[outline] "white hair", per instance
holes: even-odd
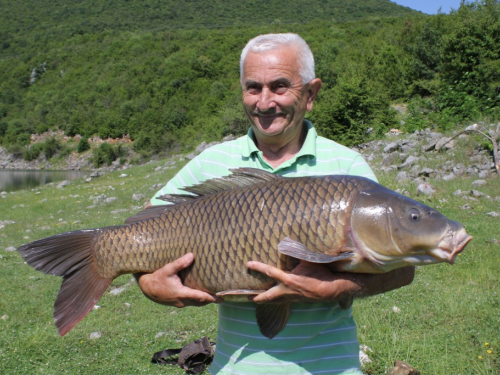
[[[243,77],[244,63],[247,56],[248,52],[252,52],[257,53],[274,50],[285,46],[289,47],[291,46],[295,47],[299,57],[299,65],[300,69],[299,73],[303,84],[308,83],[315,78],[315,67],[313,54],[305,41],[299,35],[292,33],[284,33],[280,34],[268,34],[260,35],[250,40],[246,45],[242,51],[240,61],[240,80],[242,81]]]

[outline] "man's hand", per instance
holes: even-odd
[[[414,273],[414,267],[405,267],[381,274],[341,273],[332,272],[326,265],[301,261],[298,266],[290,272],[283,271],[277,268],[255,261],[249,261],[246,266],[251,270],[260,272],[276,280],[278,284],[272,288],[252,298],[252,302],[261,303],[306,302],[342,302],[345,306],[349,305],[348,301],[358,297],[364,297],[381,293],[408,285],[413,281]]]
[[[181,280],[178,275],[178,272],[190,266],[194,260],[194,256],[191,252],[175,261],[167,264],[160,269],[150,274],[146,273],[135,275],[139,286],[146,297],[155,302],[165,305],[174,306],[180,308],[188,306],[202,306],[211,303],[220,302],[220,299],[215,296],[205,292],[189,288],[183,285]]]

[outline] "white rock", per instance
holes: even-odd
[[[98,339],[102,337],[100,336],[102,336],[100,332],[94,332],[90,334],[90,339]]]
[[[156,334],[155,337],[155,338],[159,338],[163,336],[165,336],[168,334],[165,332],[160,332]]]
[[[478,180],[476,180],[470,184],[472,185],[470,186],[479,186],[483,185],[487,183],[485,180],[481,180],[482,179]]]
[[[424,195],[432,195],[436,193],[436,191],[434,187],[428,183],[422,183],[417,186],[417,195],[423,194]]]
[[[145,199],[145,196],[142,194],[133,194],[132,199],[135,201],[141,201]]]
[[[373,351],[371,349],[364,345],[361,345],[360,348],[359,355],[359,359],[361,366],[363,366],[368,363],[371,363],[372,361],[369,357],[367,353],[366,354],[367,349],[362,349],[362,347],[365,347],[369,349],[369,351]]]
[[[394,306],[393,305],[392,310],[394,313],[398,313],[402,310],[396,306]]]
[[[127,289],[124,285],[123,287],[119,287],[111,290],[110,293],[112,295],[118,295],[125,291]]]
[[[65,180],[61,182],[57,185],[57,188],[63,188],[71,183],[67,180]]]

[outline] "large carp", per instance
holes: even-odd
[[[54,319],[60,335],[66,334],[89,312],[116,277],[125,273],[151,272],[189,252],[195,255],[194,264],[180,275],[185,285],[230,299],[258,293],[275,285],[275,281],[260,273],[247,271],[246,262],[256,260],[290,271],[299,260],[329,264],[332,270],[371,273],[387,272],[398,267],[446,262],[453,264],[457,255],[472,238],[459,223],[448,219],[435,210],[362,177],[337,175],[311,177],[285,178],[260,170],[241,167],[226,177],[214,179],[185,189],[190,195],[166,196],[173,205],[153,206],[126,221],[126,225],[68,232],[25,244],[17,249],[28,264],[45,273],[64,277],[55,303]],[[289,304],[277,305],[257,305],[257,322],[262,333],[270,339],[283,329],[288,319]]]

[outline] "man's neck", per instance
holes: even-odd
[[[301,149],[305,140],[307,133],[307,128],[304,126],[299,136],[293,138],[289,141],[276,142],[275,140],[257,139],[257,136],[255,140],[257,148],[262,152],[264,160],[270,164],[274,168],[276,168],[286,161],[293,158]]]

